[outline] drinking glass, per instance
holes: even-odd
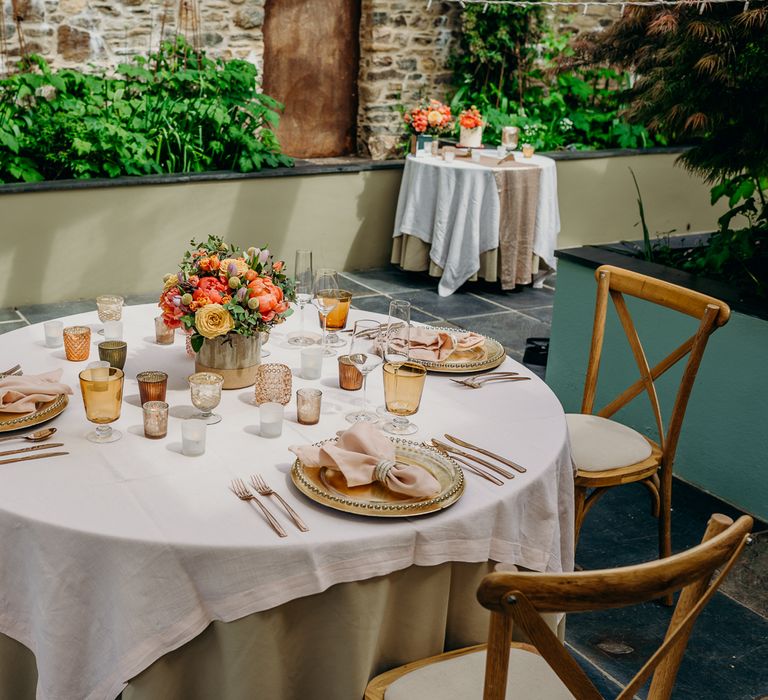
[[[408,435],[417,432],[418,428],[415,424],[411,423],[407,417],[413,415],[418,411],[425,381],[426,371],[423,365],[412,361],[405,362],[385,362],[383,366],[385,400],[387,412],[394,415],[391,421],[384,424],[383,428],[385,432],[396,435]]]
[[[304,307],[312,300],[313,290],[313,276],[312,253],[310,250],[301,249],[296,251],[294,270],[296,285],[295,289],[296,295],[296,302],[299,306],[300,324],[300,332],[289,337],[288,342],[293,345],[303,346],[315,344],[313,338],[305,334],[304,325]]]
[[[336,271],[328,268],[321,268],[315,274],[313,291],[314,291],[312,302],[318,310],[320,316],[322,329],[322,339],[321,343],[324,355],[329,356],[336,356],[336,351],[327,346],[327,335],[326,331],[327,317],[339,303],[337,296],[339,289],[337,275]]]
[[[113,430],[109,424],[120,418],[124,379],[123,371],[113,367],[103,368],[85,369],[79,373],[79,381],[87,418],[91,422],[96,424],[96,430],[89,432],[86,436],[88,440],[97,443],[109,443],[119,440],[122,436],[121,431]]]
[[[352,296],[351,292],[339,289],[328,295],[335,298],[339,301],[327,316],[325,324],[327,333],[326,338],[326,345],[330,347],[338,347],[346,345],[346,341],[338,335],[338,331],[343,330],[346,326]]]
[[[270,356],[271,352],[264,347],[268,341],[270,336],[270,331],[261,331],[259,335],[260,335],[260,357],[263,358]]]
[[[188,380],[190,385],[192,405],[201,411],[192,418],[201,420],[209,425],[217,424],[222,420],[221,416],[211,411],[220,404],[222,387],[224,379],[221,375],[209,372],[200,372],[191,375]]]
[[[355,321],[349,356],[350,361],[356,366],[363,376],[362,398],[361,409],[346,416],[346,420],[351,423],[363,422],[376,423],[379,419],[377,413],[367,411],[367,377],[370,372],[382,364],[383,359],[379,353],[378,344],[381,326],[378,322],[367,320]]]

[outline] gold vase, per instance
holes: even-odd
[[[224,378],[223,389],[236,389],[251,386],[255,383],[257,369],[261,359],[261,342],[260,335],[247,336],[232,333],[212,339],[205,339],[195,359],[195,372],[212,372],[220,375]]]

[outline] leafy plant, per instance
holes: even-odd
[[[453,61],[455,91],[451,101],[452,110],[458,112],[464,105],[475,104],[480,108],[487,123],[484,141],[499,143],[502,125],[520,126],[522,139],[540,150],[607,148],[635,148],[667,143],[662,134],[652,138],[644,126],[629,123],[619,115],[623,107],[622,92],[630,86],[630,74],[605,67],[573,66],[572,36],[565,33],[558,34],[546,27],[540,10],[507,5],[487,6],[469,5],[462,13],[462,32],[459,52]]]
[[[181,38],[163,44],[158,52],[119,66],[113,75],[102,73],[87,74],[70,68],[53,72],[42,57],[32,56],[23,63],[20,72],[0,81],[0,182],[86,178],[218,170],[250,171],[293,163],[282,154],[273,130],[278,123],[280,103],[257,91],[256,68],[244,60],[212,60],[194,50]]]

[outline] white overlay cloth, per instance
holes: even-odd
[[[52,423],[70,456],[4,465],[0,471],[0,631],[32,649],[37,660],[39,700],[113,699],[129,680],[166,653],[193,639],[213,620],[230,621],[323,591],[337,583],[367,579],[416,565],[430,566],[449,561],[503,561],[542,571],[570,570],[573,565],[573,482],[565,419],[558,400],[540,379],[512,384],[496,384],[475,392],[432,373],[427,379],[414,440],[424,441],[448,431],[524,464],[528,471],[499,487],[468,473],[465,495],[447,510],[427,516],[399,519],[364,518],[336,512],[308,500],[290,484],[291,444],[318,442],[349,426],[343,416],[360,401],[360,394],[339,390],[336,358],[325,359],[319,383],[298,378],[299,351],[286,343],[288,331],[299,329],[297,315],[271,333],[268,362],[284,362],[294,370],[293,389],[317,385],[324,392],[320,424],[304,427],[295,420],[295,396],[286,408],[283,435],[275,440],[258,437],[258,410],[253,404],[253,388],[225,392],[217,411],[224,421],[208,428],[206,455],[192,459],[181,454],[181,421],[193,412],[186,378],[194,371],[180,335],[173,346],[155,345],[153,324],[156,306],[125,307],[123,317],[128,354],[122,415],[114,426],[125,434],[120,442],[96,446],[83,437],[93,426],[87,422],[80,395],[72,396],[68,408]],[[87,363],[66,362],[63,349],[44,348],[42,323],[1,336],[0,367],[22,362],[25,374],[64,368],[63,380],[77,388],[77,374]],[[258,472],[293,505],[311,529],[305,534],[295,529],[275,503],[273,509],[289,534],[279,539],[252,504],[240,501],[228,489],[230,479]],[[136,373],[149,369],[168,372],[169,431],[166,440],[144,439]],[[384,402],[381,372],[370,375],[368,394],[372,407]],[[63,324],[100,326],[94,312],[65,318]],[[508,358],[502,368],[530,375],[525,368]],[[91,362],[101,336],[94,334]],[[352,319],[377,315],[352,311]]]
[[[499,247],[500,202],[493,168],[462,159],[447,162],[435,157],[416,157],[409,155],[406,160],[398,201],[393,238],[405,234],[416,237],[431,247],[430,259],[444,270],[437,289],[441,296],[449,296],[480,270],[480,254]],[[536,155],[520,161],[541,167],[540,183],[534,239],[534,252],[554,270],[556,264],[554,253],[560,228],[560,220],[557,193],[557,175],[555,161],[543,156]]]

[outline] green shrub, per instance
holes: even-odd
[[[31,57],[20,72],[0,81],[0,182],[30,181],[227,170],[246,172],[293,163],[281,154],[273,129],[277,125],[280,103],[257,91],[256,69],[249,61],[212,59],[193,51],[181,38],[174,43],[164,43],[158,52],[119,66],[113,75],[66,69],[53,72],[42,57]]]

